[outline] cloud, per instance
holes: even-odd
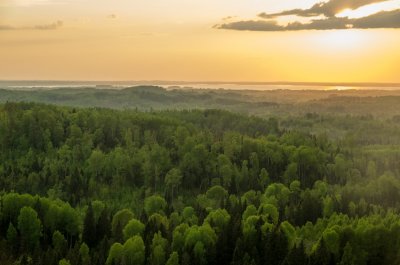
[[[63,21],[59,21],[61,20],[54,22],[55,23],[37,25],[31,26],[18,26],[4,25],[0,25],[0,31],[11,30],[54,30],[58,29],[64,25]]]
[[[346,9],[350,9],[354,10],[367,5],[375,3],[385,2],[389,0],[330,0],[326,2],[317,3],[308,9],[297,9],[287,10],[282,12],[276,13],[260,13],[258,16],[262,18],[269,19],[278,17],[282,16],[293,15],[304,17],[313,17],[323,15],[326,17],[333,17],[337,14]]]
[[[107,18],[112,19],[117,19],[117,15],[115,14],[109,14],[111,15],[107,16]]]
[[[63,26],[63,21],[59,21],[61,20],[54,22],[55,23],[41,25],[37,25],[33,27],[33,29],[40,30],[55,30]]]
[[[346,17],[330,17],[323,19],[314,19],[307,23],[295,22],[284,25],[278,25],[276,21],[266,20],[257,20],[239,21],[215,25],[214,28],[244,31],[287,31],[310,30],[323,30],[344,29],[355,28],[359,29],[382,28],[400,28],[400,9],[390,11],[384,11],[368,16],[356,19],[350,19]]]
[[[400,9],[396,9],[398,10],[388,11],[384,11],[365,17],[357,19],[353,21],[354,27],[359,28],[367,29],[368,28],[400,28]]]
[[[268,21],[260,20],[256,21],[252,20],[247,20],[249,21],[240,21],[215,25],[214,28],[221,29],[237,30],[248,31],[282,31],[285,27],[278,25],[276,21]]]
[[[237,17],[238,16],[227,16],[221,19],[224,21],[225,21],[233,19]]]

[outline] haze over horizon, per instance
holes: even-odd
[[[195,82],[199,80],[241,82],[275,82],[282,79],[286,82],[385,83],[400,83],[398,72],[400,37],[397,30],[400,26],[400,0],[371,0],[353,1],[331,0],[320,3],[314,0],[308,0],[297,3],[287,0],[262,1],[258,0],[185,1],[181,0],[143,2],[128,0],[109,1],[73,0],[8,0],[0,2],[0,80],[176,80]]]

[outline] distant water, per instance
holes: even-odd
[[[133,86],[144,85],[148,86],[150,85],[163,87],[167,89],[216,89],[239,90],[322,90],[326,91],[333,90],[400,90],[400,84],[369,84],[365,83],[360,85],[356,84],[352,85],[346,84],[337,84],[307,83],[233,83],[211,82],[207,83],[183,82],[153,81],[122,81],[118,82],[106,81],[0,81],[0,88],[16,90],[28,90],[69,88],[73,88],[120,89]]]

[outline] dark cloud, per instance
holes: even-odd
[[[364,29],[371,28],[400,28],[400,9],[396,9],[398,10],[388,11],[384,11],[365,17],[357,19],[352,22],[353,23],[355,28],[360,28]]]
[[[247,31],[245,30],[258,31],[279,31],[283,30],[283,27],[279,25],[274,21],[256,21],[250,20],[248,21],[240,21],[215,25],[214,28],[223,29],[238,30]]]
[[[325,19],[315,19],[308,23],[295,22],[287,24],[286,26],[278,25],[276,21],[257,20],[243,21],[239,21],[221,24],[214,26],[214,28],[223,29],[247,31],[287,31],[310,30],[323,30],[344,29],[355,28],[359,29],[380,28],[400,28],[400,9],[390,11],[384,11],[368,16],[356,19],[350,19],[346,17],[329,17]]]
[[[263,13],[259,14],[259,17],[267,19],[275,18],[281,16],[293,15],[305,17],[311,17],[323,15],[327,17],[333,17],[337,14],[346,9],[350,9],[354,10],[363,6],[375,3],[384,2],[389,0],[330,0],[330,1],[318,3],[314,5],[308,9],[294,9],[281,12],[268,14],[269,13]]]
[[[18,26],[4,25],[0,25],[0,30],[41,30],[55,30],[63,26],[63,21],[56,21],[56,22],[49,24],[45,24],[30,26]]]

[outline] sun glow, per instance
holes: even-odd
[[[399,2],[395,1],[388,1],[390,2],[379,3],[368,5],[354,10],[350,9],[346,9],[335,16],[340,17],[347,17],[353,19],[359,18],[375,14],[376,13],[383,11],[388,11],[400,8],[400,6]]]
[[[329,31],[319,32],[316,40],[320,47],[329,48],[329,50],[352,50],[356,49],[358,50],[363,46],[361,45],[367,41],[367,34],[359,30],[348,29],[350,30]]]

